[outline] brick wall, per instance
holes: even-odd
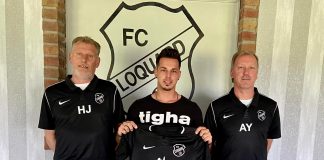
[[[63,79],[66,75],[66,43],[65,41],[66,33],[65,10],[65,0],[42,0],[43,12],[42,10],[43,24],[43,30],[44,52],[44,83],[45,87],[50,85]]]
[[[256,49],[257,28],[258,22],[258,16],[260,0],[241,0],[240,9],[239,22],[238,43],[238,50],[241,51],[246,51],[255,53]]]
[[[44,49],[44,58],[45,87],[58,81],[62,80],[66,75],[66,43],[65,39],[66,35],[65,10],[65,0],[42,0],[43,12],[43,27]],[[258,20],[259,0],[240,0],[241,5],[240,8],[239,23],[238,46],[238,50],[243,50],[255,53],[256,49],[257,28]]]

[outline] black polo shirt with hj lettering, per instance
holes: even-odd
[[[120,96],[116,86],[110,82],[100,79],[95,76],[85,90],[82,90],[74,85],[70,75],[65,80],[49,87],[45,91],[42,102],[39,124],[38,127],[44,129],[51,130],[55,130],[56,146],[54,156],[54,160],[104,160],[113,159],[114,156],[115,138],[114,132],[116,125],[124,120],[125,116]]]
[[[267,160],[267,139],[273,139],[280,138],[281,134],[279,112],[277,104],[274,100],[260,94],[256,88],[254,90],[254,96],[251,105],[247,107],[235,96],[233,88],[229,94],[222,97],[214,101],[210,104],[205,117],[205,123],[212,133],[214,143],[212,150],[212,156],[214,160]]]

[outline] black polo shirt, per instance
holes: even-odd
[[[44,129],[51,130],[55,130],[56,142],[56,146],[54,156],[54,160],[102,160],[113,159],[114,156],[115,138],[114,130],[118,123],[122,122],[125,118],[125,114],[123,110],[122,102],[116,86],[111,82],[99,79],[95,76],[85,90],[82,90],[74,85],[69,75],[65,80],[49,87],[45,91],[42,103],[39,123],[38,127]]]
[[[254,90],[255,93],[251,105],[247,107],[235,96],[233,87],[229,94],[222,97],[212,102],[208,108],[205,118],[205,123],[212,133],[214,143],[212,151],[212,158],[218,160],[267,160],[267,139],[275,139],[281,137],[280,120],[278,107],[275,101],[265,96],[260,94],[256,88]]]

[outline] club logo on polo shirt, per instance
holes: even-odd
[[[185,153],[185,148],[186,148],[184,144],[176,144],[173,146],[174,150],[173,148],[173,153],[176,157],[180,157],[184,155]]]
[[[258,117],[258,118],[260,121],[264,121],[266,118],[266,116],[265,111],[261,110],[260,110],[257,111]]]
[[[95,101],[99,104],[103,103],[104,101],[104,95],[101,93],[96,93],[95,96]]]

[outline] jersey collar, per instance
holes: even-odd
[[[254,94],[253,99],[250,105],[250,107],[257,107],[258,105],[259,100],[259,96],[260,96],[258,91],[256,87],[254,87]],[[235,103],[236,104],[241,104],[243,105],[240,101],[235,95],[234,90],[234,88],[232,88],[229,93],[229,94],[231,98]]]
[[[95,74],[94,77],[91,81],[90,83],[85,90],[89,90],[88,89],[92,91],[94,90],[98,82],[98,78]],[[66,80],[66,82],[68,86],[71,90],[80,89],[76,86],[75,86],[71,79],[72,77],[72,75],[68,75],[65,80]]]

